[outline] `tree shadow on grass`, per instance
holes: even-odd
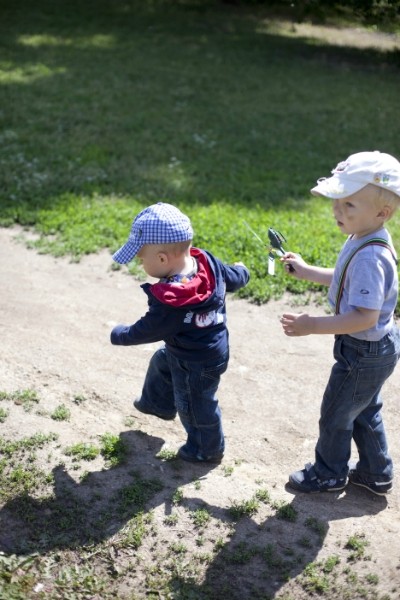
[[[357,518],[367,515],[376,515],[387,507],[387,500],[383,497],[372,497],[372,495],[348,486],[344,494],[296,495],[291,502],[268,506],[267,510],[272,513],[262,522],[249,517],[243,517],[234,524],[234,532],[230,540],[220,550],[208,567],[203,583],[199,585],[178,577],[171,581],[171,590],[184,598],[209,600],[215,598],[228,598],[232,600],[242,600],[246,598],[273,598],[280,588],[303,573],[307,565],[316,561],[329,531],[330,521]],[[325,572],[320,568],[320,579],[305,576],[299,583],[311,594],[320,592],[318,585],[323,579]],[[203,503],[203,507],[216,519],[227,522],[232,522],[229,511]],[[341,540],[344,547],[348,540]],[[187,499],[188,504],[194,501]]]
[[[330,46],[326,43],[280,36],[259,27],[260,22],[252,13],[225,7],[175,5],[132,1],[118,2],[111,0],[29,3],[17,0],[5,9],[2,36],[7,65],[2,108],[4,115],[2,197],[0,207],[12,220],[34,223],[40,210],[54,212],[65,204],[73,205],[78,195],[93,196],[115,194],[139,196],[145,205],[164,198],[180,202],[199,201],[203,204],[219,199],[240,205],[257,204],[280,207],[293,197],[301,201],[309,184],[331,167],[331,162],[352,150],[356,133],[367,146],[389,145],[390,124],[366,129],[363,108],[365,94],[347,73],[371,69],[362,80],[372,94],[379,83],[371,84],[371,73],[398,64],[398,53]],[[336,102],[325,76],[328,69],[330,78],[336,77],[338,98],[351,94],[354,112]],[[325,131],[321,138],[312,132]],[[308,164],[316,164],[312,173]]]
[[[179,461],[173,461],[163,468],[165,472],[162,481],[158,476],[153,459],[164,443],[161,438],[145,434],[139,430],[120,433],[120,439],[127,451],[126,460],[120,465],[90,473],[77,482],[62,465],[53,468],[54,484],[53,493],[43,498],[22,494],[8,501],[0,511],[0,551],[10,554],[25,554],[36,552],[43,554],[54,549],[72,549],[98,543],[115,535],[132,519],[142,513],[149,502],[154,506],[164,501],[169,486],[173,494],[173,478],[179,478],[181,485],[193,480],[192,472],[181,471]],[[201,467],[204,474],[210,469],[210,465]]]

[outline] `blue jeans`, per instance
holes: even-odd
[[[323,397],[319,427],[319,437],[316,447],[315,471],[320,479],[339,478],[346,478],[349,470],[348,463],[351,452],[351,442],[354,438],[358,451],[359,458],[356,469],[361,475],[375,482],[389,481],[393,476],[393,464],[388,452],[386,436],[381,414],[382,402],[380,392],[384,383],[393,371],[399,358],[400,346],[398,329],[394,329],[378,342],[369,342],[356,339],[348,335],[335,335],[334,354],[335,362]]]
[[[166,347],[162,347],[152,356],[147,372],[142,392],[141,403],[158,413],[167,416],[174,416],[177,411],[187,434],[187,440],[184,448],[187,453],[197,457],[208,458],[220,455],[224,452],[225,445],[221,419],[221,413],[216,395],[221,376],[227,369],[229,357],[228,350],[222,358],[202,362],[181,360],[172,355]]]

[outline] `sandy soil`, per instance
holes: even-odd
[[[156,345],[126,348],[111,346],[108,335],[114,323],[135,321],[146,310],[146,299],[137,282],[122,271],[111,271],[111,255],[107,252],[86,257],[78,264],[48,256],[41,256],[26,247],[23,241],[28,233],[15,229],[0,229],[1,391],[11,392],[20,389],[36,389],[41,399],[41,407],[50,412],[62,402],[69,407],[72,414],[70,422],[49,421],[36,411],[25,413],[20,406],[13,407],[8,418],[0,427],[0,435],[19,438],[47,429],[58,433],[62,445],[93,439],[105,432],[120,433],[128,438],[139,431],[143,434],[140,442],[135,438],[138,462],[150,472],[169,477],[169,470],[154,457],[162,446],[176,450],[185,438],[179,421],[165,422],[136,413],[132,407],[132,400],[140,391],[148,361]],[[396,485],[392,494],[385,499],[349,485],[342,494],[296,495],[285,487],[289,473],[312,460],[317,433],[320,400],[332,363],[332,340],[330,336],[287,338],[281,331],[279,315],[290,307],[290,297],[259,307],[231,297],[227,300],[231,345],[231,362],[219,391],[228,449],[223,464],[213,469],[187,464],[182,466],[184,495],[200,499],[217,513],[237,500],[250,498],[261,480],[277,502],[289,502],[304,517],[312,515],[326,524],[328,531],[324,541],[311,551],[310,560],[319,560],[333,554],[345,557],[344,543],[352,533],[365,534],[373,562],[364,567],[379,575],[378,591],[400,598],[400,486]],[[398,400],[400,372],[398,368],[384,389],[384,414],[391,451],[396,466],[400,466],[400,409]],[[287,535],[277,521],[270,517],[262,531],[276,531],[277,537]],[[235,535],[244,540],[256,521],[247,518]],[[13,551],[12,536],[4,535],[4,528],[0,538],[0,551]],[[160,521],[169,509],[162,498],[152,505]],[[73,402],[74,396],[84,396],[90,400],[79,406]],[[205,580],[212,581],[214,567],[212,563],[205,572]],[[234,466],[234,477],[226,477],[226,465]],[[198,477],[203,483],[199,491],[192,484]],[[321,313],[324,307],[309,307],[310,312]],[[280,582],[274,592],[286,589]],[[128,418],[135,424],[130,427],[125,426]],[[67,476],[72,480],[75,476],[72,470]]]

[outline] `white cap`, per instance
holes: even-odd
[[[377,151],[371,152],[362,152],[351,155],[344,161],[339,163],[332,171],[333,176],[329,178],[320,178],[315,187],[310,190],[313,195],[321,195],[326,197],[335,199],[347,197],[357,192],[367,185],[372,184],[382,188],[387,189],[400,196],[400,162],[391,155]]]

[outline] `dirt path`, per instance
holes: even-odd
[[[10,392],[20,389],[35,389],[42,399],[41,404],[50,412],[63,402],[73,413],[68,423],[45,420],[38,412],[25,413],[16,405],[0,428],[0,435],[19,438],[43,430],[44,424],[59,434],[63,445],[91,439],[107,431],[118,434],[135,428],[148,436],[150,452],[143,452],[138,460],[160,476],[164,468],[153,456],[163,444],[174,450],[185,440],[179,421],[167,423],[135,413],[130,402],[140,391],[148,361],[156,345],[127,348],[113,347],[109,342],[110,328],[117,322],[133,322],[146,310],[145,297],[137,282],[124,273],[110,270],[111,258],[107,252],[84,258],[80,264],[37,254],[16,238],[27,235],[14,229],[0,229],[1,325],[0,391]],[[389,598],[400,598],[400,485],[395,485],[394,493],[385,500],[351,486],[340,495],[296,496],[285,489],[288,474],[312,460],[317,431],[320,399],[331,367],[332,340],[329,335],[290,339],[283,335],[278,318],[289,306],[286,300],[258,307],[230,297],[228,307],[231,344],[231,363],[219,392],[227,441],[225,465],[234,467],[234,477],[226,477],[222,466],[202,474],[202,489],[196,492],[188,476],[186,494],[198,497],[216,510],[226,508],[233,501],[251,497],[261,480],[277,502],[289,502],[303,516],[312,515],[326,524],[329,529],[325,539],[310,558],[320,560],[335,553],[346,561],[345,541],[354,533],[365,534],[372,562],[357,565],[361,574],[366,568],[379,575],[378,592],[395,594]],[[400,413],[399,398],[400,368],[386,385],[384,414],[394,464],[400,469]],[[276,527],[282,543],[290,544],[296,532],[292,529],[289,536],[276,520],[270,520],[269,529]],[[160,501],[154,510],[161,520],[166,510],[166,504]],[[236,534],[244,538],[253,525],[248,523]],[[91,400],[79,406],[72,401],[76,395]],[[206,572],[206,580],[212,581],[215,566],[211,565]],[[125,423],[128,417],[135,423],[130,429]],[[7,549],[0,533],[0,550]],[[324,309],[312,307],[309,312],[319,313]],[[191,474],[198,467],[189,465]]]

